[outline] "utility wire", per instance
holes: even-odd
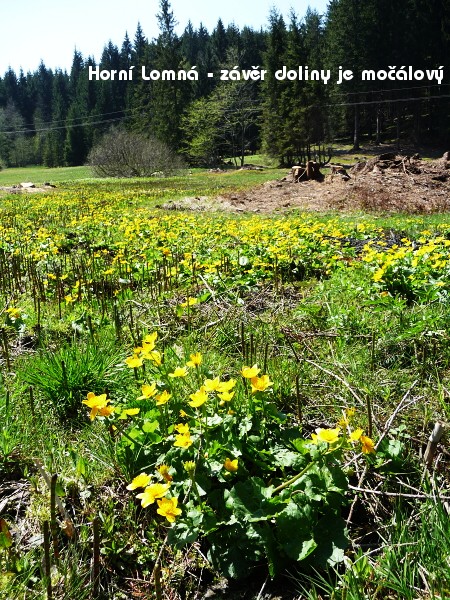
[[[65,129],[69,127],[84,127],[122,121],[132,114],[139,111],[148,106],[144,104],[138,107],[95,115],[86,118],[95,120],[86,120],[80,123],[72,123],[87,117],[77,117],[70,119],[63,119],[44,123],[40,128],[34,128],[31,123],[28,128],[5,130],[0,129],[0,134],[13,135],[23,133],[35,133],[56,131]],[[335,102],[321,105],[317,104],[313,106],[321,107],[344,107],[365,106],[385,104],[393,104],[409,102],[425,101],[433,99],[446,99],[450,98],[450,94],[441,94],[437,95],[391,99],[366,100],[355,102]],[[416,89],[428,89],[441,86],[424,86],[408,88],[399,88],[396,90],[383,90],[386,91],[408,91]],[[348,92],[347,96],[354,95],[382,93],[383,89],[378,91],[362,92]],[[99,119],[101,117],[115,114],[121,114],[124,116],[108,119]],[[261,101],[250,102],[248,104],[257,104]],[[63,125],[52,126],[56,123],[65,123]],[[340,94],[345,95],[344,91]]]

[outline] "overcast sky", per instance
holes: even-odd
[[[155,14],[159,11],[159,0],[0,0],[0,77],[11,66],[18,75],[20,68],[25,72],[36,70],[42,58],[47,68],[70,69],[75,47],[86,58],[90,55],[99,61],[103,47],[109,40],[120,47],[127,31],[132,41],[139,21],[147,38],[157,37],[158,31]],[[322,13],[326,11],[327,0],[225,0],[219,2],[210,0],[171,0],[171,6],[179,24],[178,29],[180,34],[190,19],[195,28],[202,22],[211,32],[220,16],[225,25],[234,21],[240,27],[247,25],[257,29],[267,26],[269,11],[274,6],[287,18],[292,7],[300,18],[306,13],[308,5]]]

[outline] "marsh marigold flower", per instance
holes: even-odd
[[[270,379],[268,375],[263,375],[260,377],[252,377],[251,380],[251,389],[252,393],[256,393],[259,391],[265,391],[265,390],[273,385],[273,383]]]
[[[189,425],[180,423],[180,424],[175,425],[174,428],[178,433],[183,434],[189,434]]]
[[[92,392],[87,393],[87,399],[82,401],[82,403],[88,406],[91,410],[90,415],[90,419],[93,420],[98,416],[108,416],[114,412],[115,408],[107,405],[110,403],[110,399],[107,399],[106,394],[104,394],[97,396]]]
[[[143,395],[137,398],[138,400],[149,399],[156,395],[157,391],[155,382],[154,382],[150,384],[146,384],[142,385],[142,393]]]
[[[221,402],[227,402],[231,401],[235,394],[235,392],[234,391],[230,392],[226,391],[222,393],[219,393],[218,396],[220,398]]]
[[[190,447],[193,443],[189,433],[187,434],[179,434],[175,436],[175,440],[174,445],[176,447],[186,448]]]
[[[218,386],[216,391],[222,393],[230,392],[230,391],[236,384],[236,380],[232,379],[229,380],[224,382],[220,382],[219,386]]]
[[[201,365],[202,363],[202,356],[200,352],[196,352],[198,353],[190,354],[190,361],[186,362],[187,366],[192,367],[197,367]]]
[[[181,515],[183,511],[179,508],[177,508],[178,500],[177,496],[170,498],[165,498],[157,501],[158,507],[156,512],[167,519],[171,523],[175,522],[177,516]]]
[[[156,501],[157,498],[162,498],[168,491],[170,487],[170,483],[163,484],[161,483],[155,483],[146,487],[144,491],[136,496],[139,499],[141,499],[141,504],[143,508],[145,508]]]
[[[213,379],[205,379],[203,388],[204,387],[208,393],[209,392],[217,391],[220,386],[220,382],[219,377],[217,377]]]
[[[361,435],[359,439],[359,440],[362,444],[362,448],[361,449],[364,454],[376,453],[375,452],[375,445],[372,439],[366,436]]]
[[[159,473],[163,478],[166,482],[171,482],[173,479],[169,472],[169,467],[170,466],[163,464],[158,467],[158,471]]]
[[[126,489],[131,491],[138,488],[145,488],[149,484],[151,480],[151,476],[145,473],[141,473],[132,480],[132,482],[128,485]]]
[[[131,356],[133,357],[127,357],[124,362],[130,368],[137,368],[143,366],[143,359],[135,355]]]
[[[188,448],[193,442],[190,436],[189,426],[186,424],[178,424],[175,426],[175,430],[179,432],[175,437],[174,447]]]
[[[335,443],[338,439],[341,430],[339,427],[334,429],[321,429],[323,428],[316,429],[316,433],[312,435],[312,441],[316,444],[320,442],[325,442],[330,444]]]
[[[138,414],[139,414],[140,410],[139,408],[131,408],[129,409],[124,409],[121,413],[119,417],[119,419],[124,420],[128,418],[128,416],[134,416]]]
[[[208,394],[205,388],[205,386],[201,386],[201,388],[197,391],[189,396],[192,399],[189,403],[190,406],[194,408],[198,408],[204,404],[208,399]]]
[[[154,363],[157,367],[161,366],[162,362],[162,356],[160,352],[156,350],[148,351],[144,349],[143,353],[141,355],[143,359],[149,360]]]
[[[189,306],[189,307],[197,304],[198,302],[197,298],[191,297],[189,297],[186,301],[180,304],[181,307],[185,308]]]
[[[238,469],[238,459],[231,460],[230,458],[226,458],[226,459],[223,466],[229,472],[236,472]]]
[[[251,379],[257,376],[260,371],[256,364],[251,367],[247,366],[243,366],[241,370],[241,374],[243,377],[247,379]]]
[[[356,429],[350,433],[349,438],[350,436],[351,441],[359,441],[363,433],[363,430],[360,428],[358,428]]]
[[[8,313],[9,317],[14,319],[18,319],[22,316],[21,315],[22,312],[20,308],[12,307],[11,307],[6,310],[6,313]]]
[[[151,334],[146,335],[143,340],[143,345],[152,346],[152,348],[153,350],[158,334],[156,331]]]
[[[169,377],[174,378],[182,377],[186,377],[188,372],[188,371],[187,367],[176,367],[174,371],[171,373],[169,373]]]
[[[158,406],[163,405],[167,403],[171,397],[171,394],[165,390],[162,393],[157,395],[156,398],[156,405]]]

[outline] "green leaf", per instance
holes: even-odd
[[[191,544],[196,541],[200,532],[198,527],[194,526],[190,519],[178,520],[175,525],[169,529],[168,536],[168,541],[170,545],[179,549],[188,544]]]
[[[0,519],[0,548],[6,549],[11,547],[12,545],[12,537],[7,524],[5,520],[4,519]]]
[[[313,552],[317,548],[317,544],[313,538],[312,531],[312,515],[299,506],[295,502],[290,502],[287,506],[277,517],[277,536],[280,544],[287,556],[297,561],[303,560]]]
[[[279,506],[281,499],[277,496],[271,498],[273,486],[267,486],[262,479],[254,477],[242,482],[238,482],[230,491],[225,491],[224,495],[226,507],[233,512],[236,517],[247,522],[255,522],[269,519],[279,511]]]
[[[156,431],[159,427],[159,422],[155,420],[156,421],[145,421],[142,425],[142,431],[146,433],[152,433]],[[129,431],[127,435],[130,435]]]
[[[346,549],[348,545],[348,539],[346,534],[345,523],[343,518],[331,512],[322,517],[316,527],[314,533],[314,537],[318,544],[317,548],[312,557],[315,565],[325,567],[328,565],[333,567],[338,563],[343,561]]]

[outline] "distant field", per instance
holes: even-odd
[[[92,177],[92,173],[90,168],[86,166],[74,167],[68,167],[48,168],[40,166],[32,166],[21,168],[8,168],[0,171],[0,185],[5,186],[16,185],[22,182],[32,182],[37,185],[41,185],[45,183],[56,183],[64,181],[84,179]]]
[[[39,166],[30,166],[21,168],[7,168],[0,171],[0,186],[8,186],[20,184],[22,182],[32,182],[37,185],[41,185],[45,183],[50,183],[54,184],[64,182],[91,179],[99,180],[93,176],[91,168],[87,166],[50,168]],[[259,154],[246,157],[245,163],[250,164],[266,166],[272,169],[277,168],[276,161],[268,157]],[[201,172],[206,170],[200,169],[193,169],[194,172]]]

